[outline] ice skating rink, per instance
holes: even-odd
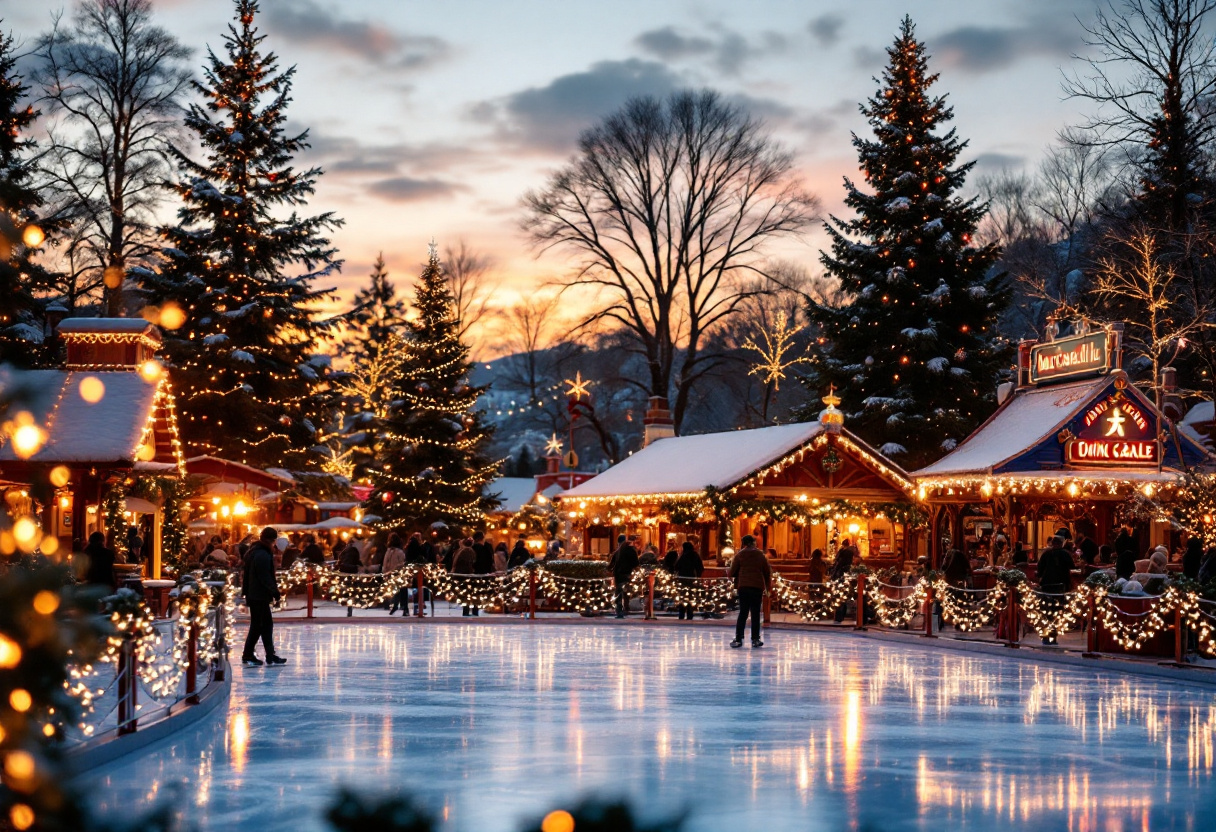
[[[230,708],[144,753],[87,776],[103,811],[130,818],[135,810],[171,800],[200,829],[299,832],[326,829],[319,812],[343,783],[368,792],[412,791],[460,832],[515,830],[521,821],[589,794],[631,798],[647,817],[687,809],[690,830],[823,830],[1064,829],[1077,830],[1202,829],[1216,816],[1213,735],[1216,724],[1216,689],[1112,672],[976,655],[829,633],[772,631],[763,650],[728,649],[729,631],[714,626],[508,625],[462,621],[453,624],[297,625],[277,628],[277,643],[291,663],[281,670],[237,668]]]

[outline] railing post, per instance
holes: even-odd
[[[528,575],[529,577],[529,590],[528,613],[528,619],[536,619],[537,599],[537,581],[535,569],[529,569]]]
[[[1184,626],[1181,601],[1175,607],[1174,613],[1175,621],[1175,662],[1183,665],[1186,661],[1186,632]]]
[[[864,609],[865,593],[865,587],[866,577],[864,573],[857,574],[857,593],[856,614],[855,629],[865,629]]]
[[[135,657],[135,640],[130,634],[124,634],[119,650],[117,671],[118,681],[118,703],[117,707],[118,731],[120,735],[132,733],[137,730],[136,707],[137,709],[138,673]]]
[[[420,566],[416,574],[416,590],[417,594],[416,609],[416,617],[425,617],[425,581],[424,568]]]
[[[312,565],[307,567],[306,588],[306,619],[314,619],[314,573]]]
[[[1017,602],[1018,594],[1016,589],[1012,584],[1007,586],[1007,599],[1006,622],[1008,630],[1007,635],[1007,647],[1018,648],[1020,644],[1020,631],[1021,627],[1019,610]]]
[[[189,628],[189,632],[187,644],[187,655],[186,682],[187,696],[185,701],[189,704],[198,704],[199,700],[198,691],[198,640],[199,630],[197,619],[192,618]]]
[[[644,620],[653,620],[656,618],[654,610],[655,580],[655,573],[652,571],[647,574],[647,591]]]
[[[767,593],[763,595],[762,606],[762,611],[763,623],[766,627],[771,624],[771,595]]]
[[[226,675],[225,670],[226,665],[227,647],[225,636],[224,602],[222,601],[215,607],[216,655],[212,670],[212,678],[216,681],[224,681]]]
[[[1096,597],[1094,592],[1090,592],[1087,600],[1086,611],[1086,651],[1082,656],[1087,657],[1096,657],[1099,652],[1099,621],[1096,611]]]
[[[923,636],[929,638],[935,638],[933,623],[934,593],[932,585],[926,582],[926,595],[924,603],[924,631]]]

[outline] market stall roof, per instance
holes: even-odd
[[[819,422],[805,422],[754,429],[665,438],[654,442],[601,474],[561,494],[561,499],[598,498],[622,495],[677,497],[699,496],[709,488],[723,490],[738,486],[765,469],[805,448],[826,430]],[[905,473],[843,429],[838,437],[872,460],[902,487],[910,487]]]
[[[1011,475],[1049,479],[1128,480],[1152,480],[1173,477],[1183,461],[1189,466],[1211,461],[1208,453],[1185,432],[1175,441],[1167,428],[1162,457],[1163,473],[1158,473],[1154,464],[1137,472],[1132,464],[1103,467],[1068,463],[1063,451],[1068,438],[1080,434],[1086,417],[1095,413],[1095,406],[1119,396],[1133,403],[1148,416],[1150,426],[1161,418],[1152,403],[1129,382],[1122,371],[1115,370],[1108,375],[1073,383],[1019,388],[967,439],[936,462],[915,472],[913,476],[920,482],[946,478]]]
[[[1019,389],[982,425],[964,441],[938,461],[914,473],[915,477],[922,477],[980,472],[992,473],[1037,444],[1055,436],[1063,426],[1091,402],[1110,383],[1106,377],[1078,383],[1049,387]]]
[[[46,433],[46,440],[40,449],[26,460],[19,460],[10,444],[0,444],[0,463],[61,464],[89,464],[134,467],[137,461],[170,464],[176,473],[183,464],[171,393],[165,378],[146,380],[139,372],[44,369],[15,372],[8,381],[14,388],[28,393],[20,402],[19,409],[27,411]]]
[[[486,495],[498,495],[501,502],[496,512],[515,514],[531,501],[536,493],[537,480],[532,477],[502,477],[494,480],[487,484],[483,490]]]

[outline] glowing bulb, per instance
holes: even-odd
[[[12,444],[15,454],[22,459],[26,459],[38,452],[46,441],[46,433],[38,426],[32,423],[25,423],[17,427],[12,433]]]
[[[146,381],[150,383],[154,382],[160,379],[164,371],[163,365],[158,361],[154,359],[149,359],[140,365],[139,372],[142,378]]]
[[[22,655],[22,651],[19,645],[6,635],[0,633],[0,669],[5,670],[9,670],[15,668],[20,662]]]
[[[59,598],[55,593],[44,589],[36,594],[33,602],[33,606],[36,612],[43,615],[49,615],[54,613],[58,608],[60,603]]]
[[[544,817],[541,826],[541,832],[574,832],[575,826],[575,822],[573,817],[569,812],[562,810],[557,810],[550,813]]]
[[[169,302],[161,308],[159,316],[159,323],[162,328],[170,330],[175,330],[181,327],[185,322],[187,317],[185,311],[175,303]]]
[[[45,233],[39,226],[32,224],[26,227],[22,236],[23,243],[29,248],[38,248],[45,240]]]
[[[13,805],[10,811],[10,820],[14,828],[21,831],[26,830],[33,826],[35,819],[35,814],[32,808],[25,804],[18,803]]]
[[[103,273],[103,281],[105,286],[110,289],[117,289],[122,285],[124,278],[124,272],[122,268],[117,266],[110,266],[105,269]]]
[[[87,403],[94,404],[100,401],[105,395],[105,384],[96,376],[89,375],[81,379],[79,386],[79,393],[82,399]]]
[[[49,476],[50,482],[56,487],[64,487],[70,480],[70,470],[65,466],[60,465],[52,469]]]
[[[31,550],[35,546],[40,535],[40,530],[37,524],[29,517],[21,517],[13,524],[12,531],[13,537],[21,548],[25,550]]]
[[[60,496],[59,500],[59,504],[60,508],[65,510],[69,508],[71,504],[71,498],[66,494]]]
[[[32,705],[32,698],[28,691],[18,688],[12,691],[9,698],[10,705],[16,711],[22,713],[27,712]],[[30,764],[30,773],[32,774],[33,763],[31,757]],[[14,776],[20,776],[11,771],[10,772]],[[10,755],[10,761],[13,755]]]

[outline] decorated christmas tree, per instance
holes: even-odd
[[[939,76],[929,73],[924,44],[916,40],[911,19],[905,18],[884,71],[879,92],[860,108],[874,130],[874,139],[853,137],[869,192],[846,180],[846,204],[857,213],[853,220],[832,219],[826,226],[833,248],[820,257],[829,274],[839,281],[847,301],[838,308],[812,302],[807,311],[820,336],[811,344],[807,416],[817,412],[820,395],[835,384],[851,429],[910,469],[935,459],[969,434],[993,409],[999,374],[1009,363],[1009,346],[996,333],[996,319],[1010,298],[1003,275],[990,274],[999,252],[995,245],[973,247],[972,236],[987,207],[958,195],[973,163],[956,164],[966,144],[951,130],[942,134],[938,129],[953,117],[943,98],[928,92]]]
[[[144,287],[152,303],[176,302],[187,313],[186,325],[166,339],[166,348],[180,412],[183,437],[191,453],[207,453],[259,466],[293,464],[313,445],[326,409],[318,393],[329,359],[315,353],[328,325],[319,319],[317,305],[331,290],[315,288],[316,282],[340,268],[326,233],[341,224],[331,213],[302,217],[296,212],[311,196],[321,169],[295,170],[292,158],[307,146],[307,134],[286,135],[285,122],[294,70],[279,71],[275,54],[261,51],[262,37],[253,24],[259,7],[254,0],[236,0],[237,19],[225,39],[226,61],[210,50],[203,80],[194,85],[203,103],[192,105],[184,122],[205,155],[198,163],[181,150],[176,153],[184,179],[177,186],[183,202],[176,227],[166,229],[168,264],[160,273],[143,275]]]
[[[499,462],[488,458],[485,449],[492,432],[475,407],[484,389],[469,384],[470,363],[467,346],[458,338],[459,326],[452,297],[434,243],[415,291],[415,319],[410,322],[403,377],[389,414],[378,426],[382,442],[376,465],[369,471],[375,487],[366,507],[368,513],[382,518],[381,527],[423,529],[440,522],[453,529],[481,526],[485,512],[497,504],[483,495],[483,487],[497,476]]]
[[[358,292],[347,321],[347,337],[343,353],[349,365],[336,379],[340,398],[340,406],[334,421],[334,432],[327,442],[333,460],[344,457],[349,460],[350,474],[361,478],[380,453],[378,426],[388,419],[406,367],[407,340],[406,307],[388,276],[382,254],[374,264],[368,285]]]
[[[41,312],[34,295],[34,287],[45,283],[46,274],[33,258],[48,229],[38,221],[37,210],[43,202],[30,181],[33,171],[33,142],[25,133],[39,115],[26,100],[28,89],[15,71],[17,58],[13,37],[0,32],[0,362],[11,361],[32,364],[38,353],[37,346],[23,335],[23,328],[42,329]]]

